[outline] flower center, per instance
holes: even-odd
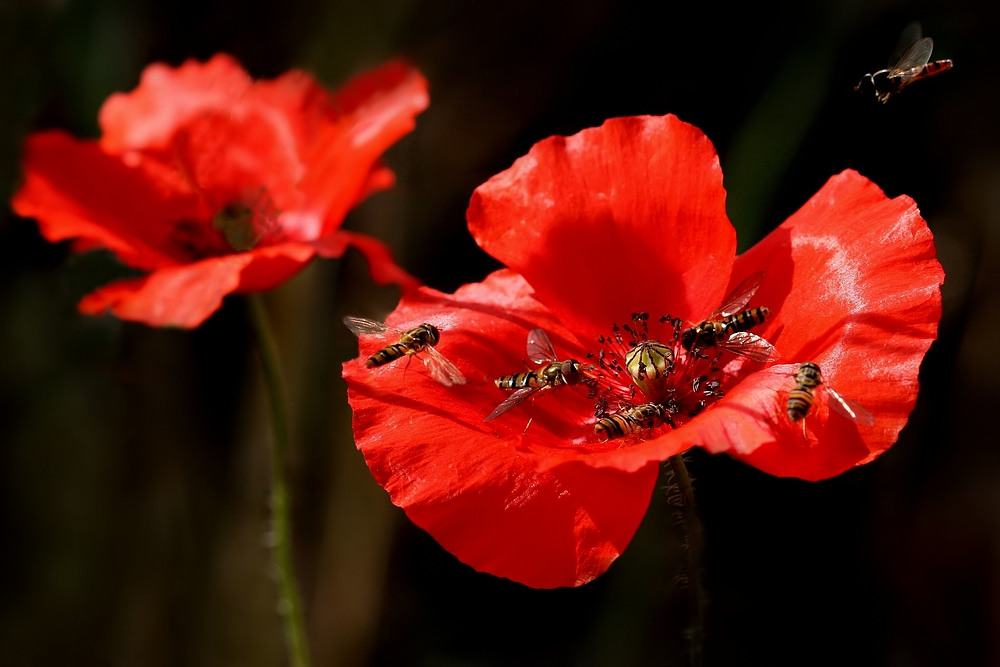
[[[261,190],[255,194],[244,196],[223,206],[212,218],[210,223],[190,220],[184,220],[173,223],[171,240],[185,255],[187,259],[199,259],[252,250],[266,237],[275,235],[279,227],[277,220],[278,213],[265,191]]]
[[[708,348],[688,348],[681,343],[691,328],[684,328],[682,321],[667,315],[651,322],[648,313],[634,313],[629,323],[612,326],[611,335],[598,337],[601,347],[596,355],[591,354],[587,357],[594,360],[592,375],[597,387],[595,398],[596,433],[601,437],[609,439],[645,434],[665,424],[675,427],[680,426],[723,396],[723,377],[719,363],[722,352]]]
[[[260,240],[261,236],[254,227],[254,210],[242,203],[232,203],[225,206],[212,220],[212,227],[223,235],[226,241],[233,250],[240,252],[252,249]]]

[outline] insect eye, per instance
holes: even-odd
[[[681,342],[682,346],[686,349],[690,349],[693,345],[695,341],[696,333],[696,328],[687,328],[682,332],[681,337]]]
[[[563,362],[560,371],[567,385],[572,385],[578,383],[580,380],[581,366],[578,361],[570,359]]]

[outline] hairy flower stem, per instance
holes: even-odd
[[[291,510],[287,415],[276,347],[261,296],[254,294],[249,297],[252,321],[257,337],[263,373],[271,404],[273,435],[272,439],[271,526],[272,539],[271,544],[278,587],[278,609],[283,621],[290,667],[309,667],[309,650],[306,635],[303,609],[294,568],[292,551]]]
[[[703,663],[703,637],[705,598],[701,574],[702,526],[695,507],[692,479],[688,471],[682,453],[669,458],[675,491],[671,496],[671,501],[675,506],[683,531],[682,546],[684,574],[690,603],[688,625],[685,632],[690,667],[700,667]]]

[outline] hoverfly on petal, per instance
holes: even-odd
[[[511,395],[497,406],[483,421],[491,421],[522,403],[537,392],[554,389],[558,387],[578,384],[584,379],[582,364],[574,359],[559,360],[549,337],[543,329],[537,328],[529,332],[527,340],[527,356],[534,364],[544,364],[535,370],[502,376],[493,382],[500,389],[514,391]]]
[[[894,56],[888,68],[864,75],[855,87],[855,91],[874,95],[879,102],[886,103],[891,96],[900,92],[907,86],[919,80],[932,77],[951,69],[953,65],[952,60],[946,59],[929,62],[933,47],[933,39],[921,36],[920,24],[914,23],[906,28],[899,42],[904,47],[898,61]]]
[[[466,379],[458,368],[434,347],[440,341],[440,330],[427,322],[406,331],[397,330],[382,322],[360,317],[348,316],[343,319],[345,325],[357,336],[370,335],[397,339],[386,345],[368,358],[365,364],[366,368],[375,368],[392,362],[405,356],[419,356],[433,378],[441,384],[447,386],[466,383]]]
[[[680,338],[682,347],[689,352],[697,353],[701,349],[712,347],[746,357],[758,362],[766,362],[775,361],[780,358],[773,345],[758,335],[748,332],[748,329],[763,323],[769,315],[770,311],[766,306],[744,309],[759,288],[764,276],[763,271],[753,274],[736,286],[720,307],[708,318],[695,326],[684,329]]]
[[[607,440],[622,438],[644,430],[651,430],[665,423],[672,424],[671,410],[668,406],[658,403],[648,403],[626,408],[598,419],[594,427],[595,434]]]
[[[844,417],[863,425],[872,425],[875,421],[874,416],[866,409],[854,401],[843,396],[828,385],[824,384],[819,366],[812,362],[804,362],[794,372],[794,380],[796,387],[789,392],[786,408],[787,415],[792,423],[801,421],[802,425],[803,437],[807,439],[805,419],[810,412],[816,400],[816,389],[823,384],[827,394],[835,400],[829,402],[831,409]]]

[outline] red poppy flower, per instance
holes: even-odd
[[[296,70],[272,80],[252,81],[233,58],[220,54],[205,63],[189,61],[175,69],[158,63],[147,67],[136,90],[111,96],[100,111],[101,140],[82,141],[56,130],[30,135],[24,153],[24,183],[11,202],[18,215],[37,218],[41,232],[50,242],[74,238],[77,249],[107,248],[125,263],[147,273],[139,278],[112,283],[84,297],[79,309],[91,314],[110,309],[116,316],[156,325],[195,327],[219,307],[225,294],[269,289],[290,278],[316,254],[337,258],[351,245],[367,255],[374,279],[414,288],[415,280],[395,265],[386,247],[375,239],[338,229],[346,213],[370,193],[392,185],[393,175],[379,160],[380,154],[414,126],[414,118],[428,103],[425,80],[416,70],[396,61],[359,77],[335,94],[329,94],[308,75]]]
[[[448,295],[423,287],[403,299],[388,321],[401,330],[426,321],[441,329],[440,351],[459,365],[470,382],[458,390],[427,380],[418,367],[366,369],[360,359],[344,364],[357,443],[375,477],[407,515],[461,560],[481,570],[537,587],[578,586],[601,574],[628,544],[649,503],[661,461],[694,446],[729,453],[773,474],[817,480],[872,460],[894,443],[916,401],[918,365],[937,332],[943,276],[930,232],[911,198],[888,199],[874,184],[851,170],[832,177],[804,207],[747,253],[735,257],[735,233],[726,216],[721,170],[713,146],[698,129],[669,116],[614,119],[570,137],[550,137],[475,191],[468,212],[470,230],[480,246],[509,267]],[[529,334],[536,327],[548,332],[556,358],[580,360],[588,381],[538,391],[494,420],[482,421],[508,395],[493,385],[494,378],[539,367],[544,355],[525,355]],[[685,346],[686,330],[715,315],[735,287],[760,282],[747,307],[770,309],[765,321],[730,339],[728,330],[719,341],[752,343],[757,360],[707,344]],[[812,389],[813,404],[803,427],[786,413],[796,368],[805,361],[819,364],[824,384]],[[835,413],[832,389],[874,415],[873,423]],[[607,440],[594,426],[608,417],[625,423],[624,435]],[[637,347],[648,356],[629,356]]]

